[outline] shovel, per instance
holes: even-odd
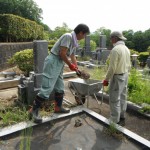
[[[90,78],[90,74],[86,72],[83,70],[81,71],[77,69],[76,72],[77,76],[80,78],[85,79],[89,79]]]

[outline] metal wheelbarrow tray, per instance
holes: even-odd
[[[103,85],[102,86],[102,81],[98,80],[88,79],[87,80],[79,78],[74,79],[70,80],[69,79],[68,85],[71,92],[75,97],[75,99],[78,105],[83,105],[85,102],[87,98],[87,108],[89,105],[89,96],[94,95],[94,96],[96,100],[99,105],[102,104],[103,98],[103,89],[102,91],[102,97],[101,104],[98,100],[96,96],[96,92],[97,93],[102,89]]]
[[[75,79],[69,80],[69,87],[71,88],[77,93],[81,95],[82,95],[86,96],[91,95],[98,92],[102,89],[102,81],[90,79],[85,80],[80,78]]]

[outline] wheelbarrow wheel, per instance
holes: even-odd
[[[84,95],[80,96],[79,97],[77,93],[75,93],[75,100],[77,104],[77,105],[81,105],[85,103],[86,99],[86,97]]]

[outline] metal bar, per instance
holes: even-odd
[[[65,103],[68,105],[69,104],[71,106],[77,106],[68,100],[64,98],[63,101]]]

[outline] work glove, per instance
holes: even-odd
[[[75,64],[71,63],[69,66],[70,70],[75,71],[79,70],[78,69],[78,68]]]
[[[102,82],[103,86],[108,86],[109,82],[107,80],[103,80],[103,84]]]

